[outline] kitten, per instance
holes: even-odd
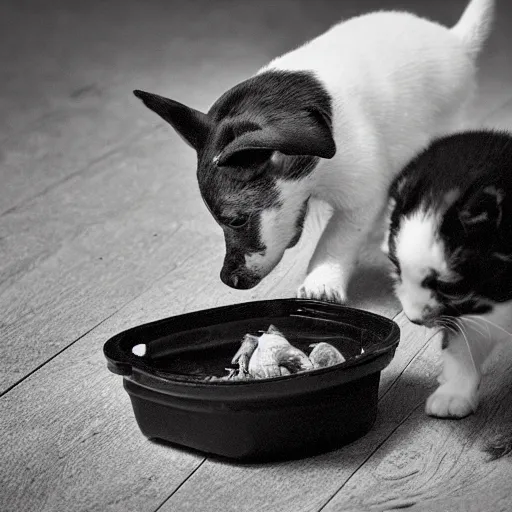
[[[412,322],[429,327],[436,325],[446,326],[442,352],[444,365],[439,388],[427,399],[426,414],[439,417],[464,417],[476,410],[482,365],[497,345],[510,339],[509,331],[512,327],[512,134],[492,131],[472,131],[453,135],[436,140],[407,166],[394,182],[390,191],[390,215],[388,231],[383,247],[394,267],[395,290],[405,313]]]

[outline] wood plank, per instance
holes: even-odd
[[[0,490],[0,510],[34,510],[55,512],[61,510],[154,510],[201,461],[201,457],[152,443],[144,439],[136,425],[128,398],[122,387],[120,378],[109,373],[101,349],[107,338],[128,327],[191,309],[239,301],[245,297],[220,284],[217,276],[211,273],[212,260],[221,255],[217,239],[207,241],[193,232],[188,239],[181,240],[185,251],[202,243],[204,251],[198,259],[185,259],[147,292],[124,307],[115,315],[2,397],[0,401],[0,432],[5,442],[3,485]],[[266,292],[270,295],[272,286],[290,286],[290,269],[275,274],[273,283],[267,282]]]
[[[212,459],[208,459],[161,508],[162,512],[179,510],[216,511],[223,512],[243,510],[247,512],[265,510],[288,512],[298,510],[302,512],[319,510],[327,501],[357,470],[416,408],[422,406],[426,390],[433,387],[432,379],[411,369],[417,367],[415,360],[424,358],[424,352],[429,351],[433,332],[410,325],[401,314],[398,319],[402,329],[402,341],[392,363],[382,374],[378,419],[373,429],[363,438],[337,451],[302,460],[272,464],[236,465]]]
[[[512,396],[512,343],[500,352],[488,369],[482,388],[482,398],[480,407],[476,414],[463,420],[456,421],[426,418],[422,406],[415,410],[341,489],[322,511],[394,510],[402,508],[413,510],[436,510],[489,512],[510,510],[512,499],[510,488],[512,468],[509,458],[491,462],[483,450],[498,432],[512,433],[512,411],[510,407]],[[429,350],[412,364],[410,371],[417,375],[431,373],[434,368],[432,360],[434,350]],[[391,390],[389,398],[396,401],[401,399],[400,395]],[[421,387],[417,391],[425,397],[425,391]]]
[[[13,365],[29,363],[20,378],[111,315],[116,314],[1,398],[0,432],[6,440],[0,497],[0,510],[42,510],[155,511],[201,463],[202,457],[147,442],[136,428],[128,399],[117,378],[106,371],[100,348],[107,337],[131,325],[193,309],[249,299],[292,294],[305,261],[292,252],[270,280],[251,293],[230,291],[219,283],[217,273],[222,257],[221,234],[201,207],[189,167],[193,158],[163,127],[124,155],[127,165],[122,165],[121,152],[104,156],[103,149],[115,150],[120,132],[129,131],[134,115],[143,128],[157,126],[149,114],[143,121],[139,106],[127,109],[123,94],[133,86],[180,92],[180,99],[206,105],[234,79],[253,71],[256,61],[272,57],[287,45],[304,40],[304,35],[333,22],[333,4],[326,1],[293,4],[266,2],[248,4],[238,3],[226,18],[225,2],[210,18],[202,3],[194,3],[205,23],[189,24],[186,30],[205,44],[188,46],[183,38],[184,18],[170,11],[178,4],[144,2],[143,12],[135,5],[109,3],[114,14],[106,13],[105,25],[88,38],[77,32],[87,46],[101,41],[94,53],[85,53],[83,74],[76,72],[71,93],[81,98],[79,107],[58,109],[71,84],[64,77],[49,94],[49,86],[59,74],[58,65],[48,72],[51,77],[17,117],[15,110],[29,98],[30,87],[36,88],[40,75],[25,75],[27,87],[11,82],[21,92],[1,104],[6,119],[15,126],[14,139],[32,122],[38,127],[16,146],[10,138],[7,156],[11,165],[22,154],[9,183],[2,167],[2,187],[6,208],[24,203],[7,216],[1,249],[18,247],[0,262],[9,264],[3,286],[10,325],[3,325],[2,341],[9,340],[4,355],[19,351]],[[190,503],[213,510],[225,501],[221,510],[258,509],[251,504],[269,504],[270,510],[302,510],[301,505],[320,507],[395,428],[427,394],[422,377],[405,371],[407,379],[394,381],[427,341],[417,338],[403,346],[383,377],[381,412],[377,426],[365,439],[332,455],[275,467],[232,468],[207,461],[207,479],[200,469],[162,508]],[[189,54],[198,67],[185,65],[179,81],[171,70],[169,53],[160,50],[171,42],[171,18],[180,26],[181,50]],[[390,314],[397,306],[386,292],[381,303],[371,298],[387,284],[378,280],[374,289],[355,285],[353,303]],[[105,79],[108,101],[94,99],[95,91],[80,90],[91,74]],[[465,1],[451,3],[436,1],[432,11],[453,15]],[[499,91],[511,69],[501,61],[491,92]],[[86,28],[105,13],[89,3],[84,10],[96,11],[93,17],[80,12]],[[67,38],[58,30],[46,30],[53,13],[50,9],[41,26],[60,43]],[[138,30],[132,29],[140,22],[155,42],[139,44]],[[61,23],[68,23],[73,37],[78,21],[69,24],[70,11],[63,5]],[[43,14],[25,0],[19,3],[27,13]],[[375,265],[367,259],[361,277],[367,279]],[[110,43],[100,37],[114,27],[117,34]],[[27,156],[46,147],[56,147],[55,153]],[[193,214],[179,217],[184,203],[190,205]],[[202,39],[202,29],[211,24],[216,30]],[[77,153],[76,160],[58,155],[71,149]],[[74,44],[68,44],[68,67],[73,61]],[[42,62],[51,66],[55,45]],[[44,111],[32,111],[33,104],[45,102]],[[122,56],[111,50],[117,45],[127,48]],[[366,10],[367,1],[346,8]],[[70,168],[74,174],[71,180],[51,188],[68,176]],[[36,360],[29,359],[31,350],[41,350]],[[91,155],[96,155],[102,161],[91,167]],[[204,92],[204,75],[209,76],[208,93]],[[74,124],[74,116],[85,116],[86,121]],[[29,40],[25,51],[40,45]],[[19,258],[25,263],[19,267],[10,265]],[[104,128],[111,114],[117,121]],[[232,34],[220,44],[220,33]],[[40,161],[45,172],[35,176]],[[177,172],[171,180],[163,169]],[[178,192],[184,202],[172,202]],[[163,152],[166,144],[174,162]],[[28,200],[46,190],[39,199]],[[89,64],[98,60],[98,70]],[[247,497],[241,506],[240,493]],[[229,485],[230,476],[239,479]],[[205,501],[217,497],[217,504]],[[76,146],[68,144],[81,137]]]
[[[142,323],[151,314],[164,315],[169,306],[169,290],[163,286],[150,309],[144,300],[129,306],[122,313],[93,332],[0,399],[0,429],[3,457],[0,493],[0,510],[50,512],[70,511],[107,512],[133,510],[143,512],[156,510],[161,503],[202,461],[202,457],[147,441],[138,430],[128,397],[122,388],[121,379],[107,371],[101,348],[108,337],[131,323]],[[179,278],[169,287],[176,294],[185,292],[189,284]]]
[[[126,154],[114,156],[104,163],[110,167],[106,172],[91,173],[88,177],[77,176],[25,208],[21,208],[4,219],[0,229],[4,249],[2,262],[4,281],[2,285],[0,299],[2,318],[0,337],[6,347],[6,355],[0,364],[1,390],[11,385],[116,311],[124,304],[149,287],[156,279],[178,266],[202,244],[222,247],[222,240],[212,221],[205,223],[204,234],[199,234],[194,223],[208,215],[197,196],[190,203],[192,213],[187,220],[182,209],[193,193],[192,185],[182,192],[175,184],[181,177],[180,173],[173,174],[173,166],[155,166],[152,171],[156,181],[149,184],[145,174],[151,163],[149,156],[144,162],[136,159],[141,146],[134,145]],[[151,152],[156,148],[164,149],[164,134],[159,138],[154,136],[144,150]],[[211,258],[220,257],[219,251],[214,251]]]

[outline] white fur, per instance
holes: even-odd
[[[344,299],[349,279],[360,249],[373,225],[384,211],[389,183],[409,160],[435,137],[448,134],[464,127],[465,112],[473,97],[476,81],[475,58],[490,29],[495,0],[472,0],[464,15],[453,30],[405,12],[376,12],[350,19],[334,26],[325,33],[297,49],[274,60],[259,72],[270,70],[312,71],[333,98],[333,130],[338,152],[332,160],[323,160],[309,179],[299,183],[296,193],[302,197],[313,196],[327,201],[335,210],[311,260],[307,278],[298,293],[303,296]],[[295,208],[295,200],[286,201],[279,214]],[[264,229],[268,241],[275,241],[278,235],[267,235],[274,229],[270,225]],[[277,212],[268,215],[264,223],[273,223],[278,216]]]
[[[423,280],[434,270],[440,275],[441,279],[450,279],[449,270],[445,257],[445,252],[442,240],[436,235],[439,224],[439,219],[423,212],[417,212],[402,221],[395,239],[396,249],[396,257],[400,265],[401,277],[395,288],[396,293],[402,305],[405,315],[412,320],[421,320],[439,306],[434,294],[427,288],[422,285]]]
[[[279,194],[279,201],[283,205],[265,209],[261,214],[261,226],[260,237],[267,250],[262,253],[255,253],[245,256],[246,268],[251,271],[261,276],[267,275],[281,259],[286,249],[290,243],[296,231],[295,224],[301,209],[308,198],[307,189],[302,182],[277,180],[276,184]]]
[[[443,352],[443,370],[439,380],[440,386],[428,399],[426,405],[426,413],[433,416],[460,418],[468,415],[475,411],[478,405],[478,389],[480,384],[485,363],[500,344],[511,342],[512,314],[512,303],[496,305],[490,314],[464,317],[460,320],[465,334],[459,333],[450,339],[448,347]]]
[[[473,57],[479,53],[488,37],[491,31],[495,2],[487,0],[472,0],[465,11],[457,24],[453,27],[452,31],[459,37]]]

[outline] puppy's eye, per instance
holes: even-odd
[[[236,229],[244,227],[248,222],[250,218],[250,215],[240,215],[240,216],[230,219],[227,223],[228,226],[234,229]]]

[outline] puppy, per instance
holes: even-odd
[[[239,289],[253,288],[279,263],[286,249],[294,246],[300,239],[310,197],[330,203],[333,211],[310,261],[306,278],[297,293],[300,297],[344,302],[349,281],[361,247],[386,204],[388,186],[405,164],[434,138],[462,129],[465,114],[475,91],[476,59],[491,29],[495,0],[471,0],[459,22],[451,29],[405,12],[376,12],[356,17],[335,25],[319,37],[274,60],[251,77],[226,92],[204,113],[162,96],[141,91],[133,91],[148,107],[168,122],[197,153],[197,175],[201,194],[208,209],[224,231],[226,252],[220,277],[226,285]]]

